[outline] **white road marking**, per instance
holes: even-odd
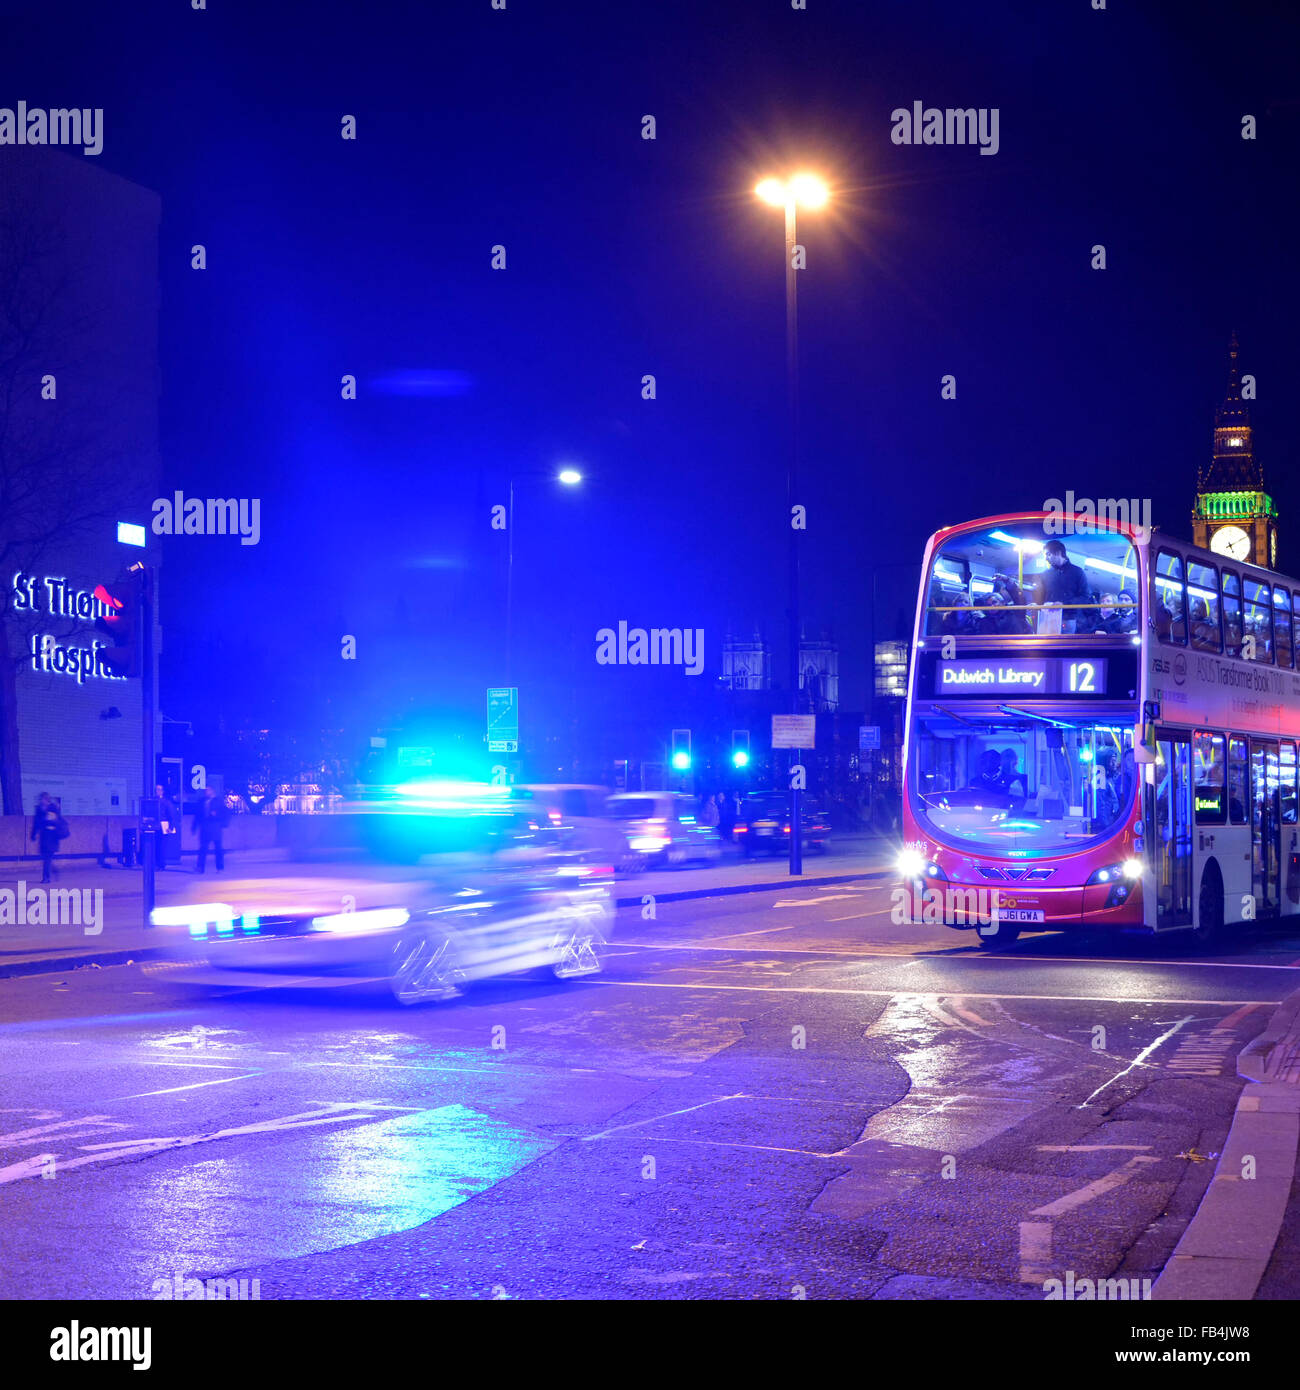
[[[857,989],[835,987],[699,984],[674,982],[646,981],[594,977],[582,977],[572,980],[573,984],[610,988],[631,987],[674,989],[704,989],[747,992],[783,992],[889,998],[899,995],[933,996],[937,991],[913,991]],[[1093,1002],[1132,1005],[1236,1006],[1241,1000],[1145,998],[1125,996],[1055,995],[1029,994],[1001,994],[964,992],[962,997],[970,999]],[[1249,1001],[1272,1008],[1282,1001],[1275,999],[1263,1001]]]
[[[1099,1086],[1087,1099],[1075,1108],[1080,1109],[1086,1108],[1096,1096],[1126,1075],[1139,1065],[1168,1039],[1178,1032],[1187,1024],[1194,1021],[1194,1016],[1187,1016],[1175,1023],[1139,1053],[1135,1059],[1108,1081]]]
[[[1119,1168],[1052,1202],[1031,1211],[1029,1215],[1038,1219],[1019,1223],[1020,1282],[1040,1284],[1052,1275],[1052,1238],[1055,1219],[1068,1214],[1088,1202],[1122,1185],[1135,1175],[1140,1165],[1160,1162],[1158,1157],[1147,1155],[1135,1155]]]
[[[854,898],[860,895],[853,893],[833,893],[825,897],[800,900],[779,900],[771,905],[776,908],[818,906],[823,903],[838,899]]]
[[[144,1098],[169,1094],[220,1084],[225,1084],[261,1076],[266,1073],[260,1072],[215,1079],[202,1082],[179,1086],[114,1098],[104,1103],[140,1098]]]
[[[1164,961],[1127,959],[1112,957],[1038,957],[1011,955],[960,954],[974,949],[960,942],[950,947],[922,949],[901,945],[892,950],[877,949],[873,951],[828,947],[772,947],[772,951],[808,955],[842,956],[866,959],[905,956],[921,959],[949,960],[967,963],[1015,965],[1025,963],[1100,965],[1126,969],[1136,967],[1171,969],[1199,968],[1210,969],[1282,970],[1294,972],[1297,968],[1294,964],[1278,965],[1177,960]],[[696,941],[679,941],[651,942],[620,939],[620,944],[645,950],[662,950],[729,951],[737,948],[720,945],[703,945]],[[804,923],[742,933],[721,933],[710,940],[729,940],[773,930],[793,930]]]

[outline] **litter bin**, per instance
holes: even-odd
[[[123,831],[123,845],[120,863],[125,867],[135,867],[139,862],[139,833],[137,827],[125,827]]]

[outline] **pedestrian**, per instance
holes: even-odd
[[[705,795],[698,819],[700,824],[709,827],[717,827],[719,820],[717,803],[712,795]]]
[[[212,787],[207,787],[193,818],[193,827],[198,839],[198,852],[197,873],[205,873],[207,851],[210,844],[214,853],[215,867],[218,872],[224,870],[224,857],[222,835],[229,818],[228,812],[222,800]]]
[[[733,799],[724,792],[720,792],[717,797],[718,811],[718,824],[721,837],[726,840],[732,840],[736,819],[736,813]]]
[[[175,804],[168,798],[162,785],[156,785],[157,806],[156,815],[157,824],[156,845],[156,867],[160,870],[166,869],[173,845],[179,846],[180,819]],[[179,851],[175,857],[179,864]]]
[[[48,792],[42,792],[39,797],[33,820],[31,840],[37,842],[43,868],[42,883],[50,883],[52,874],[59,872],[52,865],[60,841],[69,835],[69,828],[58,807]]]

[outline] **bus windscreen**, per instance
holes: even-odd
[[[918,817],[937,838],[974,850],[1059,852],[1077,849],[1107,834],[1129,811],[1138,781],[1131,747],[1132,729],[1105,720],[1027,719],[1008,714],[975,717],[944,712],[916,718],[909,755]]]
[[[1136,634],[1139,618],[1137,559],[1131,542],[1120,532],[1097,528],[1083,534],[1056,534],[1060,524],[1051,520],[1001,523],[953,535],[936,550],[930,573],[923,636],[952,635],[960,637]]]

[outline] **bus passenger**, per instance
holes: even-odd
[[[1068,605],[1089,602],[1091,597],[1083,570],[1069,560],[1064,543],[1055,537],[1046,543],[1043,552],[1049,568],[1038,577],[1034,603],[1063,605],[1064,609],[1062,616],[1062,631],[1074,633],[1076,623],[1083,615],[1080,609]]]
[[[1100,597],[1099,607],[1093,611],[1090,623],[1084,623],[1085,628],[1090,625],[1095,634],[1123,634],[1131,629],[1131,619],[1119,609],[1117,596],[1112,592],[1103,592]]]

